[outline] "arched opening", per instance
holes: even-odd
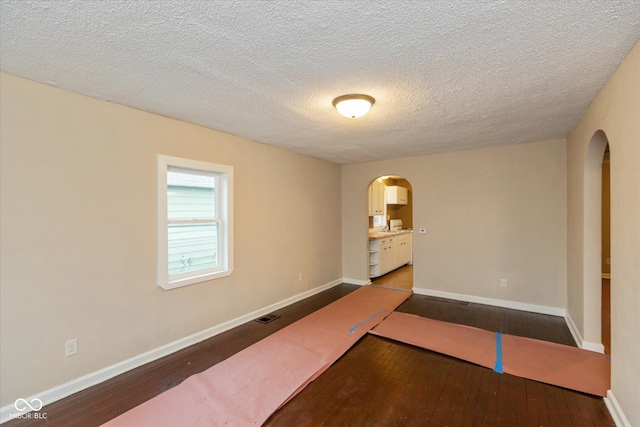
[[[601,335],[605,353],[611,355],[610,298],[611,273],[610,216],[610,157],[609,146],[607,143],[602,165],[602,318],[601,322],[602,328]]]
[[[583,288],[584,336],[583,347],[595,351],[604,352],[603,337],[607,335],[607,331],[603,331],[604,320],[603,316],[608,315],[603,304],[603,260],[606,264],[606,258],[603,254],[603,242],[604,231],[603,222],[603,213],[608,214],[608,206],[603,205],[603,164],[609,141],[603,131],[598,131],[593,136],[589,144],[585,160],[584,177],[584,208],[583,237]]]
[[[373,285],[393,288],[408,289],[413,289],[413,207],[412,186],[404,177],[396,175],[387,175],[379,177],[372,181],[368,189],[368,217],[369,239],[368,245],[369,279]]]

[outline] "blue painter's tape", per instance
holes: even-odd
[[[494,368],[494,371],[502,374],[503,372],[502,349],[502,334],[498,332],[496,332],[496,360]]]
[[[357,324],[350,329],[349,328],[349,333],[352,333],[360,327],[368,322],[377,316],[383,313],[386,310],[382,309],[380,310],[371,316],[367,319]]]

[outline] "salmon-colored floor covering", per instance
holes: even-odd
[[[610,386],[610,361],[605,355],[555,343],[496,333],[472,327],[445,322],[393,311],[410,296],[412,292],[371,286],[365,286],[271,335],[201,373],[191,376],[174,388],[163,393],[108,422],[103,426],[255,426],[262,425],[272,414],[333,364],[363,336],[369,333],[448,355],[502,372],[595,395],[605,396]]]
[[[527,338],[496,333],[477,328],[430,319],[410,314],[394,312],[373,329],[370,333],[461,359],[502,372],[541,382],[604,397],[610,388],[610,360],[606,355],[565,345]]]
[[[108,422],[103,426],[155,426],[258,426],[264,423],[269,416],[328,368],[373,327],[378,324],[410,296],[412,292],[365,286],[280,330],[201,373],[191,376],[174,388],[163,393]]]

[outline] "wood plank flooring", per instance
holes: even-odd
[[[410,290],[413,289],[413,265],[406,265],[379,277],[371,279],[372,285],[390,288]]]
[[[492,371],[466,362],[378,337],[367,335],[322,375],[272,416],[265,425],[274,426],[560,426],[615,426],[602,399]],[[198,344],[51,404],[40,410],[47,413],[47,420],[14,420],[2,425],[8,427],[39,425],[58,426],[96,426],[177,385],[189,376],[206,369],[281,328],[355,290],[357,286],[343,284],[275,312],[282,317],[266,325],[250,322]],[[574,345],[569,331],[561,318],[423,296],[413,295],[397,310],[423,316],[517,335]]]

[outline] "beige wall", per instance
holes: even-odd
[[[504,147],[384,161],[345,165],[342,170],[343,222],[343,272],[345,277],[357,280],[367,280],[367,191],[370,181],[381,175],[401,175],[412,185],[413,212],[413,229],[427,228],[427,235],[414,233],[414,287],[561,308],[566,308],[566,148],[564,139]],[[508,279],[508,288],[499,287],[501,278]]]
[[[340,166],[171,119],[63,91],[3,74],[1,78],[1,337],[1,407],[20,397],[27,397],[321,285],[341,278],[341,171]],[[235,179],[235,271],[230,277],[163,292],[156,284],[156,153],[232,165]],[[80,352],[73,357],[64,357],[64,341],[77,336]],[[303,272],[303,283],[298,283],[298,272]]]
[[[636,45],[625,60],[600,92],[567,139],[568,177],[568,213],[570,218],[568,232],[568,311],[586,340],[599,340],[594,331],[599,331],[599,308],[589,296],[598,289],[591,289],[591,283],[599,281],[600,265],[599,242],[595,242],[587,236],[599,236],[599,228],[591,233],[589,221],[584,219],[591,215],[584,210],[585,200],[592,196],[587,187],[585,196],[585,161],[588,149],[594,135],[599,131],[603,131],[610,146],[611,226],[611,341],[612,363],[612,391],[632,426],[640,425],[640,333],[640,205],[640,43]],[[601,227],[599,223],[592,226]]]

